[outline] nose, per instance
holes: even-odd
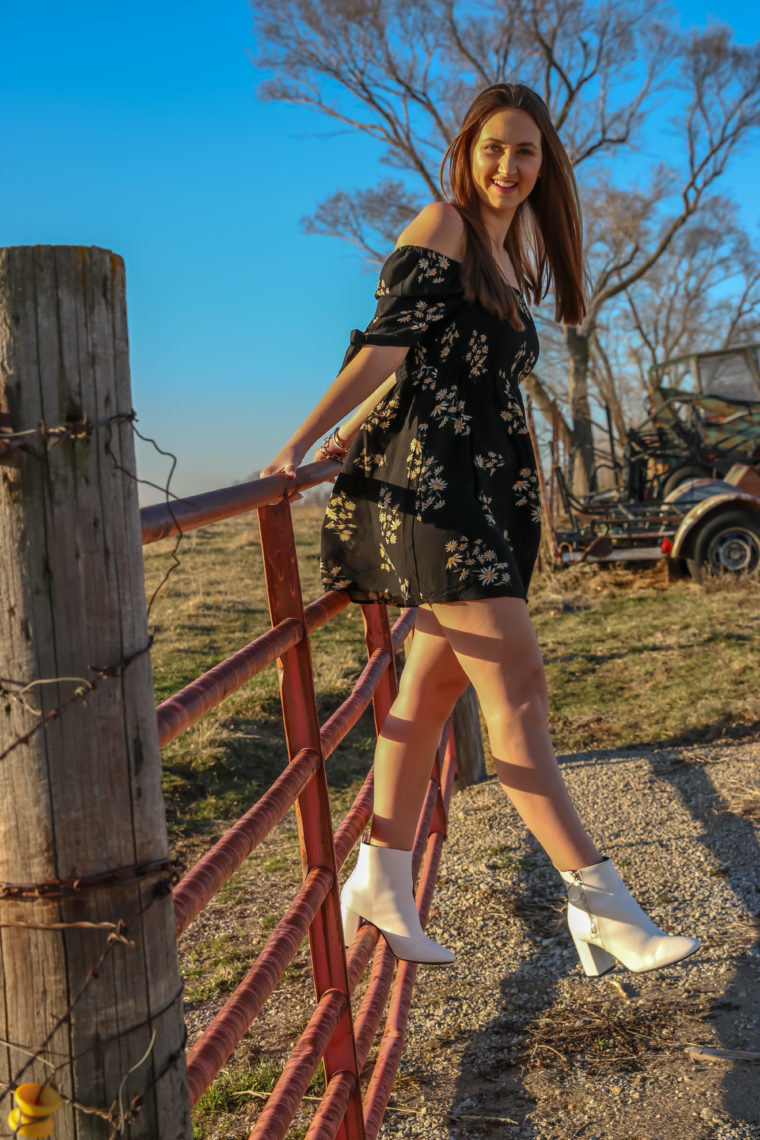
[[[499,172],[506,174],[513,173],[516,169],[516,157],[511,148],[507,148],[502,154],[498,166]]]

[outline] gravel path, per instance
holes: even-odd
[[[561,758],[573,797],[600,848],[613,859],[633,892],[658,924],[675,933],[697,934],[703,949],[685,963],[641,976],[618,970],[597,981],[583,977],[562,916],[564,892],[544,854],[527,835],[494,778],[454,797],[429,932],[458,953],[453,968],[420,968],[404,1056],[381,1136],[382,1140],[499,1137],[556,1140],[760,1140],[760,1063],[712,1055],[704,1048],[760,1053],[760,951],[757,932],[760,907],[760,743],[729,743],[582,754]]]

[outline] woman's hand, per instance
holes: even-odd
[[[332,431],[316,449],[314,457],[315,461],[330,459],[342,464],[347,454],[348,449],[356,432],[347,433],[343,428]],[[333,483],[337,480],[337,474],[331,477],[326,481]]]
[[[274,475],[283,473],[290,479],[295,480],[296,472],[303,459],[303,452],[288,443],[276,455],[273,459],[260,473],[260,478],[265,478]],[[282,496],[287,498],[292,502],[302,499],[302,495],[295,488],[291,490],[285,490]],[[275,502],[280,500],[272,500]]]
[[[333,459],[342,463],[352,440],[352,436],[348,436],[342,429],[328,435],[322,443],[316,448],[314,457],[315,461],[327,459]],[[340,438],[340,442],[335,438],[337,433]]]

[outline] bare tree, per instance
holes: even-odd
[[[740,223],[734,203],[724,197],[712,196],[701,213],[673,239],[669,247],[645,276],[622,292],[616,303],[611,301],[596,327],[592,341],[592,380],[603,400],[610,405],[618,434],[624,438],[626,424],[640,412],[650,387],[650,369],[655,363],[694,351],[702,351],[749,342],[760,336],[760,249],[750,239]]]
[[[260,88],[261,96],[310,107],[348,130],[364,133],[378,141],[382,161],[405,175],[369,190],[339,191],[320,205],[306,228],[350,240],[373,262],[380,261],[401,227],[425,201],[441,196],[436,176],[441,155],[473,95],[484,86],[515,77],[539,90],[547,103],[577,168],[588,219],[589,313],[580,327],[564,327],[569,425],[577,457],[575,488],[587,484],[594,460],[589,386],[597,327],[604,311],[646,277],[700,208],[732,157],[760,124],[760,47],[735,46],[728,29],[718,25],[684,40],[669,31],[673,12],[658,0],[592,3],[588,0],[316,0],[257,0],[255,20],[259,47],[258,64],[273,74]],[[666,99],[674,109],[668,161],[632,189],[632,159],[651,125],[654,110]],[[538,404],[552,402],[549,392],[537,379]],[[627,183],[616,176],[627,170]]]

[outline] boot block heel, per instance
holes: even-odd
[[[344,940],[344,947],[350,947],[358,932],[360,921],[360,915],[345,905],[341,905],[341,912]]]
[[[573,936],[574,943],[579,956],[580,962],[586,976],[595,977],[606,973],[615,966],[615,958],[605,950],[593,944],[579,939]]]

